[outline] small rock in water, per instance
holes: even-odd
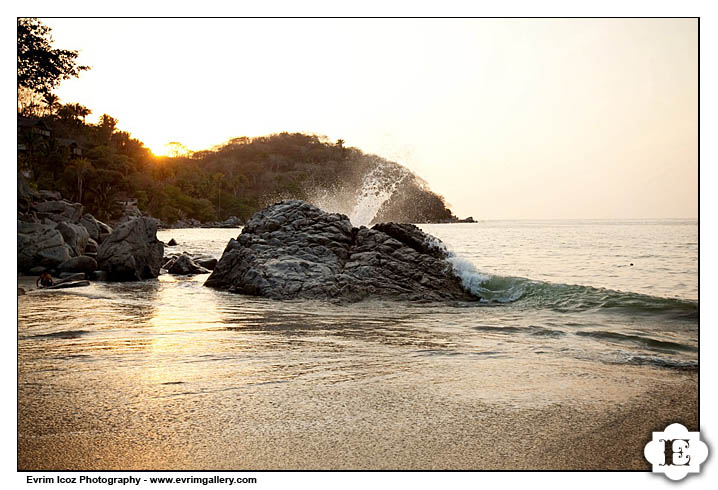
[[[210,271],[194,262],[189,256],[184,254],[167,264],[167,270],[170,274],[181,275],[188,275],[205,273],[209,273]]]
[[[176,246],[177,244],[176,240],[173,237],[172,240],[171,238],[167,244],[167,246]]]
[[[21,287],[16,288],[18,289],[18,296],[23,295],[27,294],[26,293],[25,290]]]
[[[216,258],[201,258],[194,261],[200,266],[206,268],[204,269],[212,270],[215,268],[218,261]]]

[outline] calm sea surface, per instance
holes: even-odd
[[[474,224],[420,225],[424,230],[443,240],[455,256],[451,260],[467,286],[484,298],[478,305],[424,304],[373,301],[341,306],[319,301],[276,301],[233,294],[202,287],[207,275],[188,277],[162,276],[157,280],[129,283],[94,283],[85,289],[45,291],[35,290],[18,298],[19,395],[22,408],[38,420],[53,411],[85,411],[100,419],[119,405],[139,411],[152,400],[172,400],[189,419],[198,396],[246,389],[256,396],[282,382],[307,390],[341,382],[350,390],[399,376],[408,383],[431,383],[433,373],[475,379],[493,362],[509,361],[525,368],[569,360],[594,362],[603,366],[646,365],[668,369],[694,368],[697,364],[698,311],[697,222],[666,220],[661,221],[491,221]],[[157,234],[165,243],[174,237],[180,245],[165,250],[209,254],[219,258],[228,240],[240,233],[235,229],[163,230]],[[515,403],[520,389],[504,395]],[[20,278],[20,286],[30,286],[34,278]]]

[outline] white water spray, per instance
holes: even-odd
[[[394,193],[397,187],[405,178],[412,174],[406,169],[397,165],[395,166],[384,163],[379,163],[374,169],[365,176],[362,186],[355,205],[349,215],[350,220],[354,226],[368,226],[376,216],[382,206]]]

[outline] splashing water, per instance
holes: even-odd
[[[331,213],[338,213],[347,215],[351,213],[354,196],[351,192],[344,188],[335,188],[328,189],[317,186],[311,190],[311,192],[307,197],[307,201],[315,205],[324,211]]]
[[[394,193],[397,187],[405,178],[412,174],[406,169],[399,166],[391,166],[380,162],[374,169],[365,176],[357,201],[353,209],[349,215],[350,220],[354,226],[368,226],[376,216],[382,206]]]

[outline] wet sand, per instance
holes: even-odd
[[[675,421],[697,431],[697,372],[638,366],[613,365],[579,360],[530,361],[487,359],[481,371],[464,369],[460,361],[436,365],[421,373],[390,373],[345,383],[324,384],[290,381],[249,385],[217,391],[186,393],[178,382],[175,396],[160,396],[150,383],[138,391],[139,379],[108,377],[106,386],[83,385],[81,376],[64,375],[49,387],[36,385],[20,377],[18,466],[20,470],[243,469],[395,469],[418,470],[529,469],[650,470],[642,450],[652,433]]]

